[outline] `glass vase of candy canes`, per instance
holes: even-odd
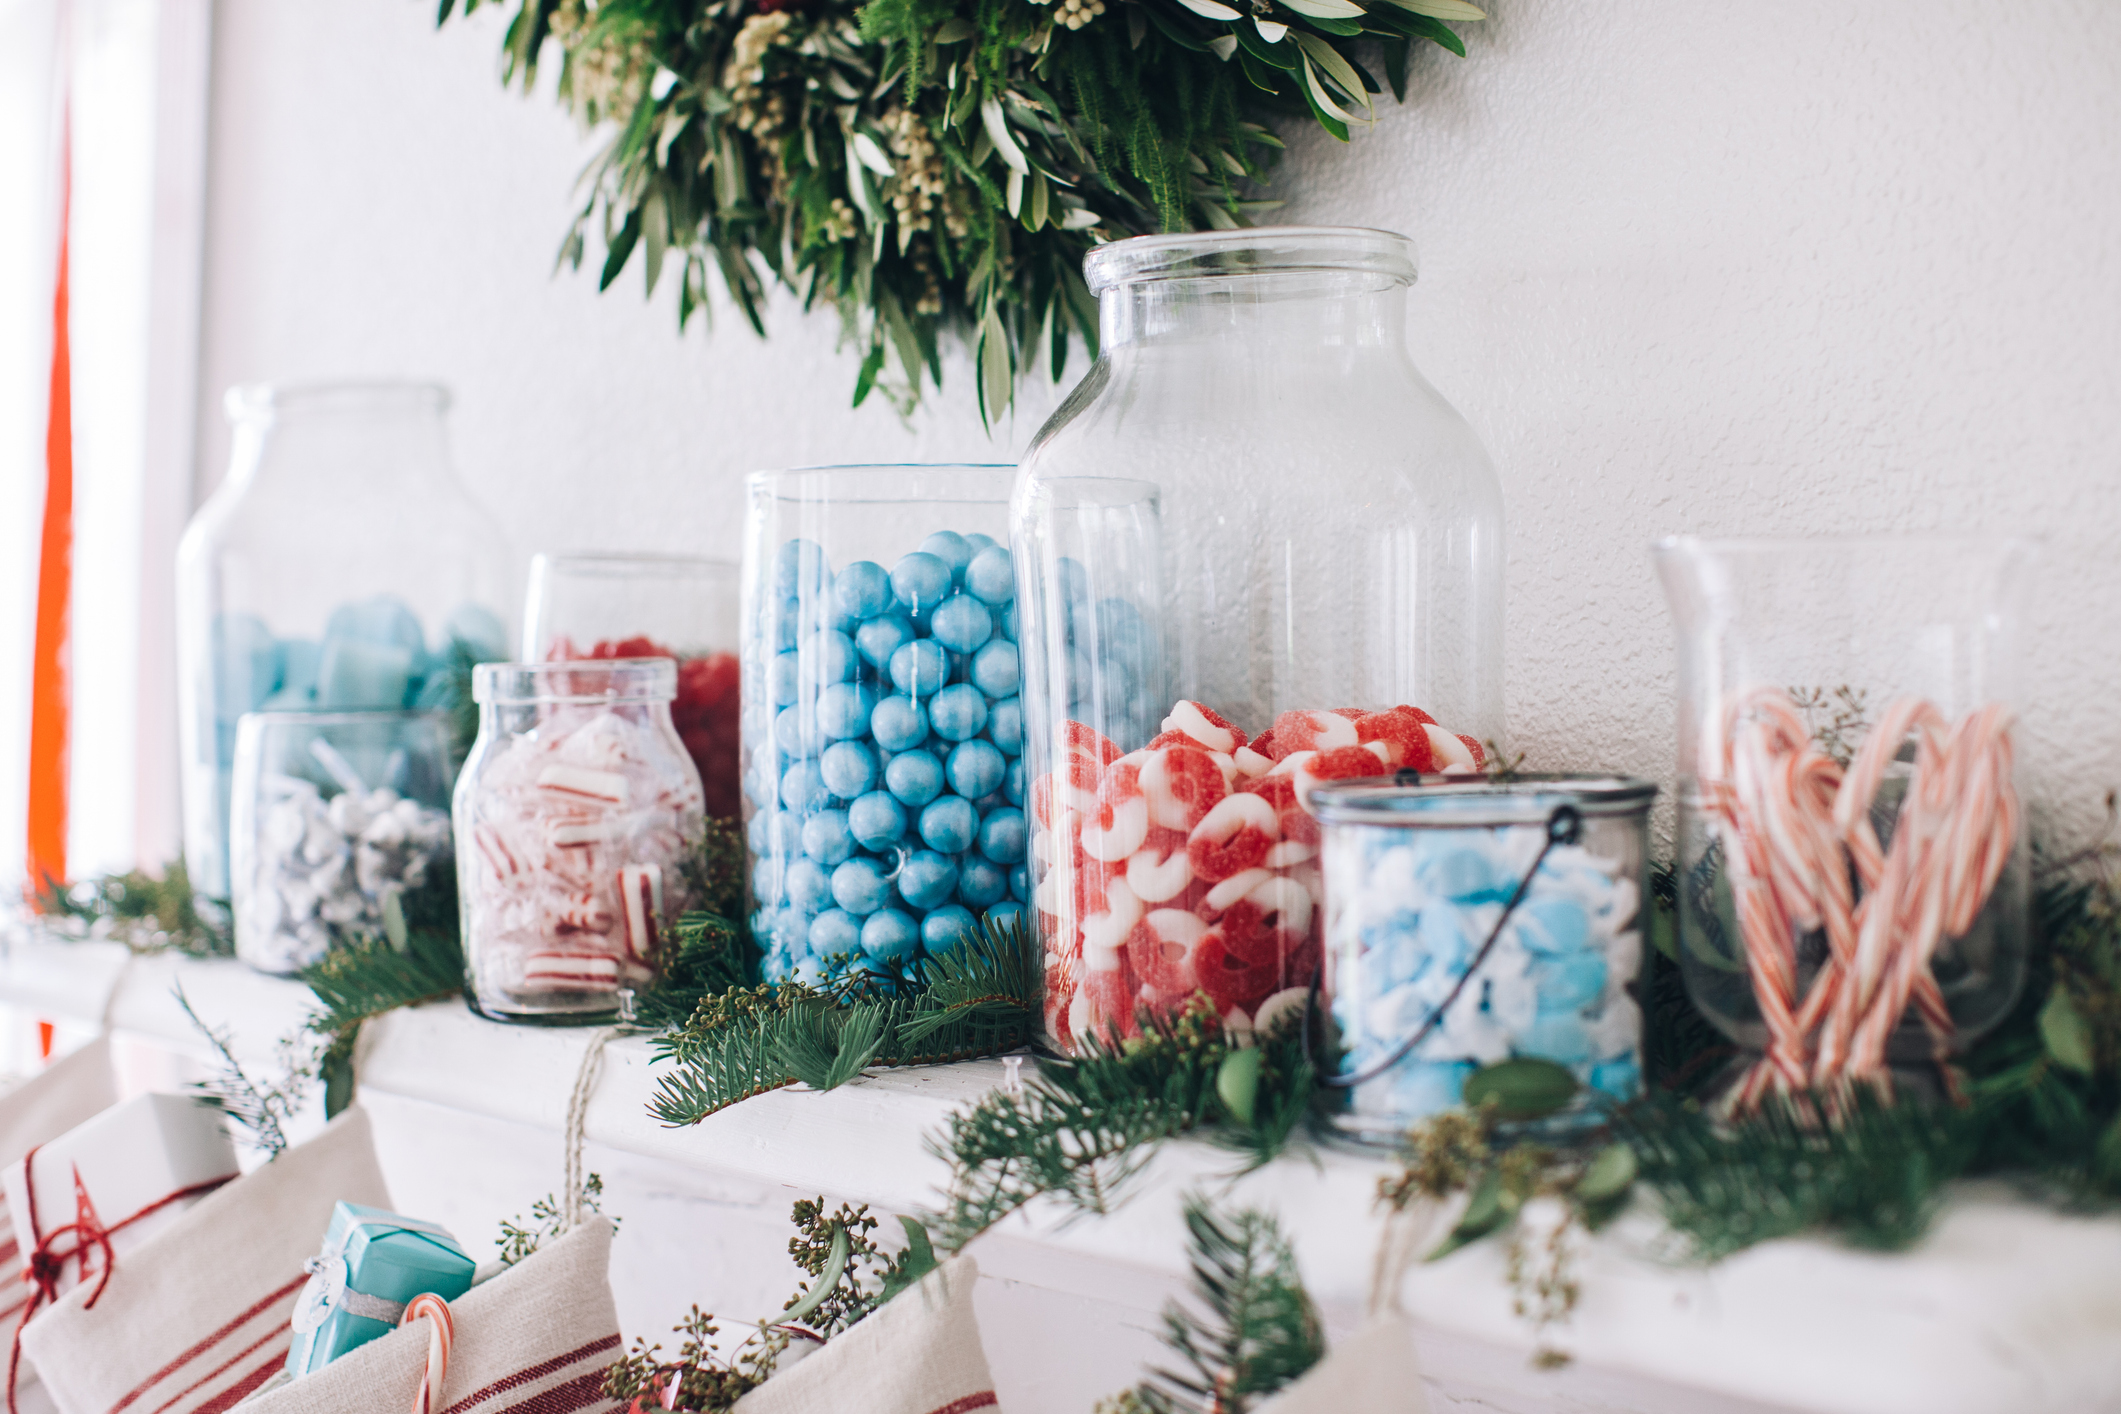
[[[1005,544],[1010,466],[885,466],[820,468],[754,475],[749,482],[742,606],[744,788],[753,927],[768,980],[824,981],[858,970],[892,978],[911,975],[923,957],[954,950],[977,925],[1021,917],[1029,891],[1025,855],[1023,740],[1013,558]]]
[[[480,733],[457,781],[453,802],[461,924],[469,996],[477,1010],[497,1020],[551,1024],[590,1023],[626,1016],[629,998],[654,980],[664,960],[666,925],[692,904],[688,861],[703,841],[704,815],[699,775],[672,722],[670,707],[678,686],[675,661],[656,658],[482,665],[474,671],[473,694],[480,707]]]
[[[1232,1022],[1246,1021],[1275,995],[1308,985],[1319,968],[1318,830],[1307,793],[1320,780],[1479,770],[1502,731],[1502,502],[1493,468],[1469,426],[1414,369],[1404,339],[1406,293],[1415,275],[1411,243],[1387,231],[1267,228],[1123,240],[1092,252],[1084,272],[1102,307],[1098,364],[1035,440],[1018,475],[1012,526],[1024,598],[1029,770],[1034,780],[1034,857],[1048,970],[1047,1035],[1064,1050],[1086,1031],[1132,1035],[1142,1008],[1165,1012],[1202,990]]]
[[[263,973],[292,974],[314,965],[336,948],[387,935],[393,899],[403,920],[405,894],[445,883],[452,857],[450,794],[455,775],[454,745],[446,716],[435,712],[270,712],[246,714],[239,722],[233,772],[231,847],[235,944],[238,957]]]
[[[184,846],[189,878],[203,899],[228,899],[230,802],[237,722],[247,712],[404,710],[450,705],[471,662],[506,658],[510,570],[500,532],[454,479],[446,439],[447,389],[424,382],[235,387],[225,400],[234,435],[229,475],[187,526],[177,554],[177,625]]]
[[[677,694],[672,706],[673,722],[700,774],[708,816],[733,820],[739,816],[739,752],[738,567],[728,562],[689,556],[636,553],[541,553],[533,557],[524,619],[523,652],[526,662],[670,656],[677,664]]]
[[[1654,554],[1679,633],[1678,941],[1688,992],[1706,1015],[1749,1052],[1728,1077],[1724,1103],[1742,1113],[1778,1096],[1836,1113],[1859,1083],[1890,1095],[1898,1082],[1958,1096],[1951,1059],[2004,1017],[2022,984],[2030,927],[2030,879],[2024,813],[2015,778],[2016,629],[2029,555],[2026,543],[2000,538],[1917,537],[1722,541],[1680,537],[1660,542]]]

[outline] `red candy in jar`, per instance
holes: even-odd
[[[1176,703],[1146,748],[1122,755],[1101,735],[1074,721],[1064,725],[1055,770],[1033,781],[1030,794],[1038,828],[1032,843],[1039,931],[1045,949],[1047,1032],[1055,1046],[1070,1051],[1091,1035],[1112,1043],[1140,1033],[1143,1015],[1169,1015],[1204,994],[1232,1026],[1247,1027],[1272,998],[1311,987],[1322,959],[1323,899],[1317,859],[1320,834],[1307,797],[1316,784],[1416,770],[1471,773],[1485,767],[1485,753],[1474,739],[1452,734],[1415,706],[1287,711],[1255,739],[1200,703]]]

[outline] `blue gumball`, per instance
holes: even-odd
[[[1002,637],[1013,642],[1020,641],[1018,603],[1013,600],[1001,608],[998,630]]]
[[[877,704],[877,693],[865,683],[836,681],[819,694],[816,709],[817,728],[826,739],[845,740],[859,738],[868,734],[871,716]]]
[[[894,654],[904,645],[914,640],[916,633],[911,621],[904,613],[890,612],[863,622],[855,632],[854,639],[858,653],[869,665],[880,670],[886,669]]]
[[[824,868],[814,858],[804,857],[791,861],[783,884],[790,904],[804,915],[804,926],[807,931],[808,917],[831,905],[830,879]]]
[[[946,600],[936,608],[930,622],[930,634],[948,649],[958,653],[971,653],[987,642],[993,634],[992,615],[986,606],[977,599],[965,594],[957,594]]]
[[[774,705],[783,706],[796,702],[800,694],[800,654],[794,650],[774,654],[768,666],[768,698]]]
[[[1014,864],[1024,860],[1027,841],[1027,823],[1021,810],[1006,806],[989,812],[981,822],[978,837],[979,851],[989,859],[999,864]]]
[[[960,854],[970,847],[977,831],[977,814],[970,802],[956,795],[944,795],[928,804],[921,812],[918,828],[921,838],[931,848],[945,854]]]
[[[961,742],[950,751],[945,764],[946,779],[952,791],[969,800],[977,800],[994,792],[1000,787],[1006,771],[1006,761],[999,749],[990,742],[976,739]]]
[[[776,901],[781,898],[784,873],[781,860],[769,856],[757,859],[753,866],[751,878],[753,897],[762,901]]]
[[[947,901],[959,883],[959,867],[953,860],[932,850],[921,850],[912,854],[900,869],[897,880],[898,893],[913,909],[923,912],[941,905]]]
[[[975,553],[975,549],[967,538],[955,532],[945,530],[932,533],[921,543],[919,550],[941,559],[948,567],[954,580],[960,580]]]
[[[804,853],[824,867],[831,868],[848,859],[854,852],[854,842],[848,828],[845,811],[827,809],[819,811],[804,822],[802,832]]]
[[[1008,697],[990,705],[986,735],[1006,757],[1016,757],[1021,755],[1023,748],[1023,719],[1020,698]]]
[[[813,738],[809,716],[801,705],[782,708],[775,716],[773,732],[775,746],[784,757],[801,758],[815,754],[817,744]]]
[[[892,590],[888,574],[880,565],[865,560],[855,562],[839,572],[834,582],[834,598],[837,609],[844,616],[860,620],[871,619],[884,612],[892,602]]]
[[[999,929],[1013,925],[1021,927],[1028,926],[1026,907],[1020,902],[1003,902],[986,910],[985,919],[990,926]]]
[[[1010,552],[998,544],[977,552],[966,568],[964,582],[967,592],[986,604],[998,606],[1012,602],[1015,596],[1014,564]]]
[[[992,537],[979,532],[965,533],[963,537],[975,559],[982,551],[995,546],[999,543]]]
[[[855,676],[859,658],[853,639],[836,628],[826,627],[811,634],[802,642],[799,652],[799,686],[812,686],[845,681]]]
[[[891,795],[908,808],[917,809],[927,806],[941,794],[944,786],[944,773],[942,765],[931,752],[915,750],[895,755],[885,769],[885,784]]]
[[[880,771],[874,752],[862,741],[842,740],[825,749],[819,763],[822,778],[835,797],[850,800],[869,792],[877,781]]]
[[[772,631],[773,647],[776,653],[796,650],[803,633],[802,604],[797,598],[789,597],[779,601],[772,611]]]
[[[807,936],[810,951],[818,960],[855,951],[860,947],[861,920],[844,909],[835,907],[822,912],[810,923]]]
[[[904,807],[889,792],[878,790],[860,796],[852,801],[847,812],[849,830],[856,842],[865,849],[881,850],[897,842],[905,833],[907,818]]]
[[[760,966],[762,978],[767,982],[777,984],[787,980],[793,976],[796,964],[788,954],[778,951],[769,953],[761,962]]]
[[[1021,680],[1019,651],[1014,643],[1004,640],[994,640],[986,643],[973,654],[966,678],[989,698],[1004,699],[1013,696],[1018,690]]]
[[[1640,1065],[1633,1054],[1623,1054],[1592,1066],[1589,1078],[1590,1087],[1620,1101],[1634,1100],[1641,1091],[1642,1079]]]
[[[774,557],[772,583],[775,594],[782,598],[807,598],[819,593],[831,580],[829,564],[822,548],[814,542],[801,539],[791,539],[780,546]]]
[[[1010,895],[1019,903],[1028,903],[1031,897],[1032,889],[1028,865],[1018,865],[1010,871],[1009,878]]]
[[[832,895],[839,907],[850,914],[862,916],[872,913],[883,906],[889,897],[893,885],[876,860],[865,856],[856,856],[839,865],[831,876]]]
[[[824,965],[816,956],[805,955],[795,966],[790,976],[790,980],[815,988],[822,987],[828,978]]]
[[[934,695],[929,707],[930,726],[936,735],[953,742],[962,742],[976,736],[985,727],[988,711],[986,699],[977,689],[969,684],[960,683],[946,688]]]
[[[1010,804],[1021,807],[1025,800],[1027,771],[1022,757],[1018,755],[1010,760],[1003,780],[1003,795]]]
[[[917,700],[909,696],[891,695],[879,701],[871,714],[870,731],[879,746],[889,752],[902,752],[918,746],[927,739],[929,727],[927,713]]]
[[[1139,610],[1131,601],[1115,597],[1098,600],[1095,610],[1099,652],[1105,659],[1127,665],[1137,673],[1151,660],[1149,631]]]
[[[921,925],[922,942],[926,952],[932,955],[948,952],[960,945],[975,926],[974,915],[965,908],[955,905],[946,905],[928,912]]]
[[[957,891],[963,903],[975,910],[983,910],[1002,901],[1008,894],[1007,875],[1003,869],[975,854],[967,854],[958,870]]]
[[[951,668],[948,652],[941,644],[931,639],[916,639],[903,645],[893,653],[889,661],[889,675],[894,685],[902,692],[918,698],[934,695],[947,682]]]
[[[891,586],[897,599],[917,619],[929,613],[952,591],[952,571],[949,563],[932,552],[916,551],[901,558],[890,573]]]
[[[829,789],[824,783],[815,761],[799,760],[790,766],[781,778],[780,792],[782,804],[788,809],[806,815],[823,807],[831,799]]]
[[[886,908],[871,914],[862,924],[861,945],[869,959],[881,964],[900,964],[910,960],[916,954],[920,941],[920,927],[909,915],[899,910]]]

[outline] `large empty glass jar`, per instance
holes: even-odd
[[[1140,1008],[1169,1009],[1194,993],[1157,985],[1220,947],[1225,914],[1316,955],[1317,904],[1316,827],[1305,801],[1311,783],[1397,770],[1474,771],[1503,730],[1503,509],[1496,473],[1473,431],[1413,367],[1404,339],[1406,293],[1416,274],[1410,241],[1386,231],[1268,228],[1134,239],[1096,249],[1084,268],[1101,305],[1102,349],[1095,367],[1034,441],[1016,480],[1011,526],[1020,579],[1027,766],[1034,782],[1033,866],[1048,969],[1048,1035],[1064,1048],[1085,1031],[1131,1033]],[[1129,954],[1145,921],[1167,955],[1145,974]],[[1233,1010],[1248,1011],[1265,997],[1209,986]]]

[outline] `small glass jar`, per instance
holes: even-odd
[[[473,674],[481,731],[455,787],[454,814],[467,989],[476,1010],[497,1020],[554,1024],[601,1022],[626,1012],[624,998],[652,983],[662,965],[666,925],[690,905],[689,861],[702,842],[704,816],[699,776],[670,719],[677,674],[673,660],[658,658],[482,665]]]
[[[1593,1116],[1592,1094],[1624,1102],[1640,1092],[1642,1015],[1632,989],[1642,961],[1648,813],[1657,787],[1629,778],[1536,775],[1484,782],[1324,786],[1312,797],[1324,836],[1326,999],[1340,1060],[1327,1085],[1349,1091],[1349,1104],[1334,1122],[1354,1138],[1397,1144],[1414,1121],[1462,1103],[1464,1082],[1480,1067],[1515,1057],[1538,1057],[1564,1066],[1586,1087],[1579,1103],[1550,1122],[1564,1126]]]
[[[540,553],[532,559],[522,647],[526,662],[669,656],[678,663],[677,694],[671,709],[674,725],[700,773],[707,815],[732,821],[739,815],[740,709],[738,644],[739,568],[728,562],[689,556],[625,553]]]
[[[1750,1054],[1728,1074],[1727,1101],[1743,1111],[1770,1095],[1841,1094],[1853,1080],[1890,1086],[1895,1068],[1929,1070],[1948,1092],[1957,1086],[1947,1061],[2002,1019],[2021,988],[2030,931],[2030,872],[2008,709],[2019,682],[2016,638],[2030,547],[2014,539],[1911,536],[1807,540],[1671,538],[1654,554],[1678,630],[1680,702],[1677,868],[1680,962],[1694,1003]]]
[[[448,720],[430,712],[246,713],[238,723],[233,770],[231,841],[235,940],[238,957],[263,973],[291,974],[314,965],[337,947],[384,934],[386,899],[445,881],[453,862],[449,797],[455,769]]]
[[[1203,934],[1263,868],[1259,908],[1315,872],[1316,829],[1303,800],[1314,780],[1479,769],[1503,734],[1503,523],[1500,484],[1472,429],[1417,372],[1405,345],[1406,292],[1416,276],[1411,242],[1384,231],[1286,227],[1145,237],[1099,246],[1084,263],[1102,310],[1101,353],[1091,373],[1035,438],[1018,476],[1011,521],[1023,592],[1028,774],[1034,783],[1034,871],[1047,974],[1047,1039],[1065,1051],[1087,1030],[1132,1034],[1140,1007],[1165,1012],[1189,996],[1171,967],[1143,974],[1124,945],[1144,916],[1191,914],[1160,948]],[[1305,955],[1279,959],[1277,973],[1316,967],[1316,938],[1266,907],[1271,932]],[[1207,986],[1225,1012],[1258,1004],[1257,984]]]
[[[235,438],[228,477],[188,524],[177,553],[177,626],[184,844],[189,879],[203,899],[228,899],[230,802],[237,721],[246,712],[392,710],[451,706],[470,662],[506,658],[510,572],[499,530],[456,481],[446,440],[447,389],[429,383],[381,383],[232,388],[226,400]]]
[[[1010,466],[889,466],[825,468],[753,475],[749,483],[743,614],[744,771],[754,936],[765,950],[764,976],[817,982],[855,967],[901,975],[923,956],[950,950],[982,919],[1021,916],[1028,894],[1015,570],[1006,542]]]

